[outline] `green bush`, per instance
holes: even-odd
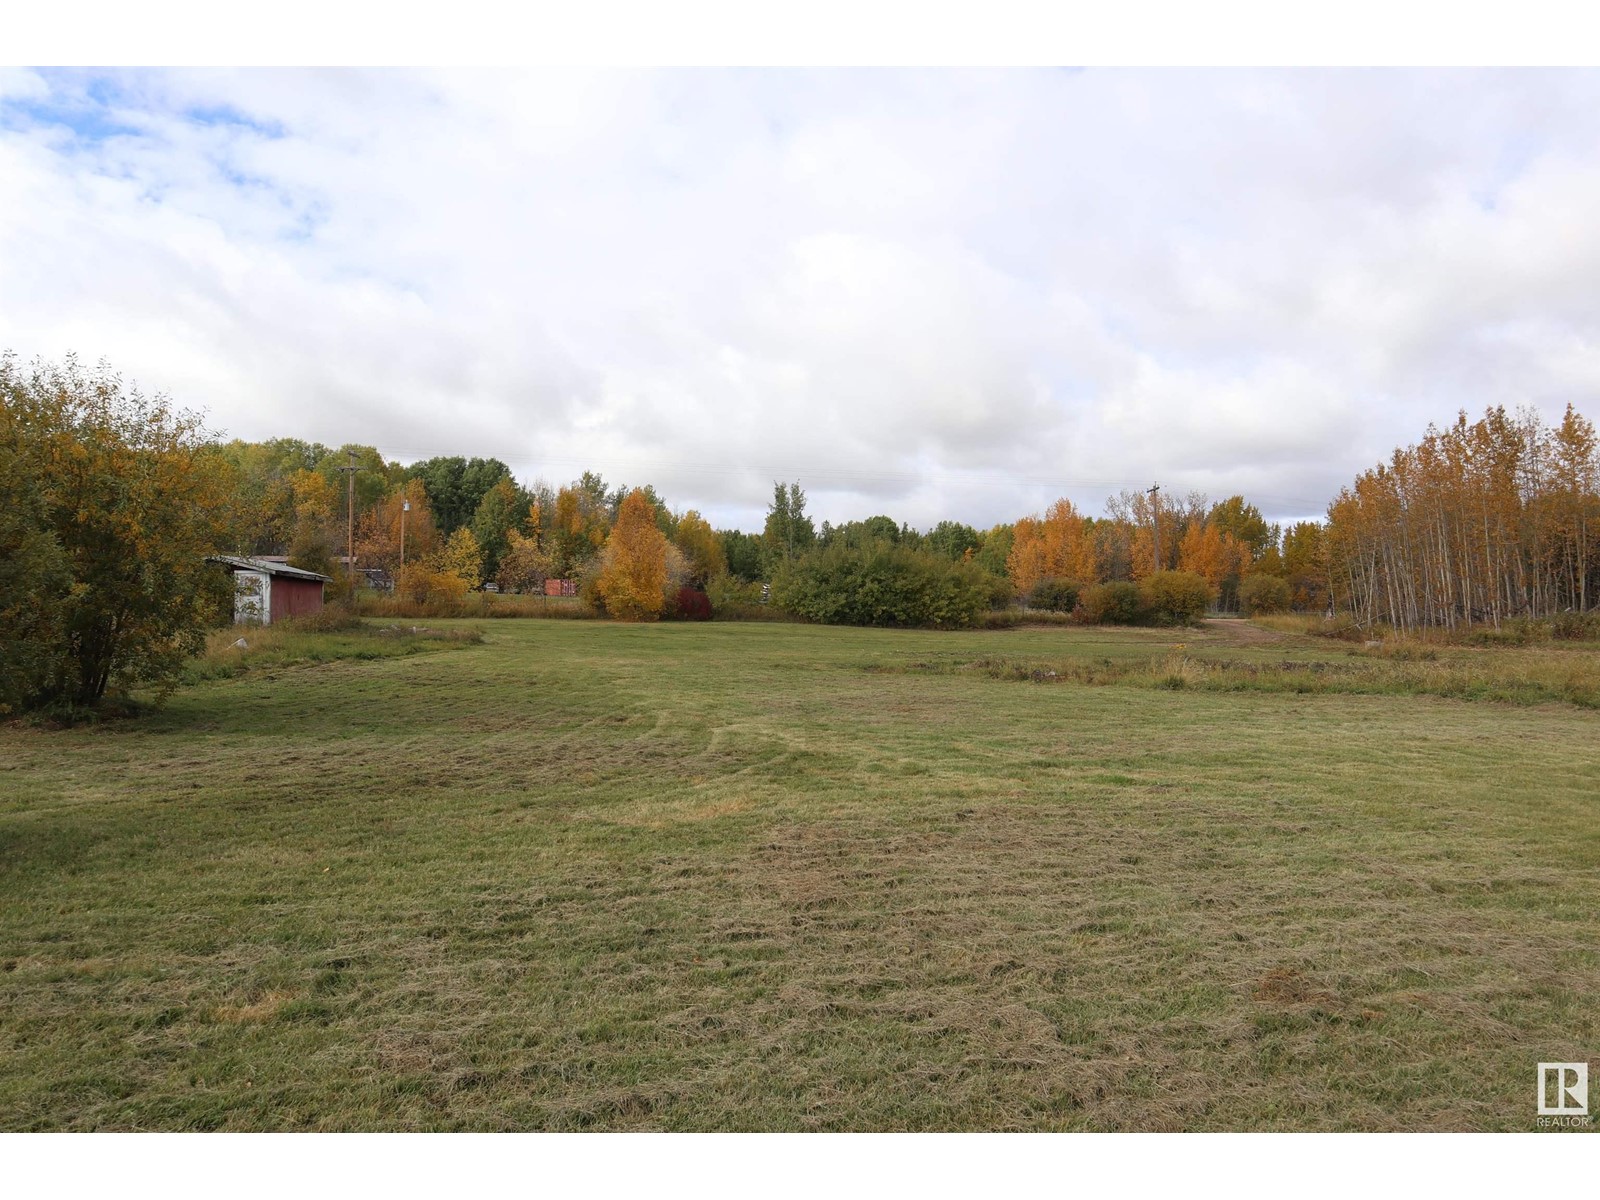
[[[781,567],[772,584],[771,602],[784,610],[817,623],[904,627],[958,628],[974,626],[990,603],[991,583],[982,569],[970,563],[951,561],[940,555],[879,540],[852,545],[838,543],[806,553]]]
[[[1077,606],[1080,590],[1078,584],[1068,580],[1052,577],[1048,577],[1038,581],[1029,592],[1027,599],[1027,607],[1038,610],[1065,613],[1073,611]]]
[[[1093,585],[1083,590],[1079,599],[1079,614],[1085,624],[1116,624],[1131,625],[1145,623],[1146,611],[1143,597],[1138,586],[1130,582],[1117,581]]]
[[[1156,625],[1177,626],[1198,624],[1215,598],[1216,592],[1202,576],[1191,572],[1175,571],[1161,571],[1148,576],[1139,586],[1148,620]]]
[[[1252,574],[1244,578],[1239,585],[1239,599],[1244,616],[1287,612],[1291,606],[1292,592],[1287,580],[1268,574]]]

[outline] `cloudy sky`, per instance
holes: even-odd
[[[799,479],[819,520],[887,513],[923,528],[946,516],[988,526],[1069,496],[1091,513],[1124,486],[1245,494],[1276,518],[1315,515],[1354,473],[1463,408],[1529,403],[1554,416],[1570,401],[1600,419],[1600,72],[1590,71],[664,71],[660,72],[0,71],[0,345],[27,357],[104,359],[149,390],[163,390],[231,436],[369,443],[403,462],[439,454],[497,455],[524,477],[563,482],[592,467],[614,482],[653,482],[675,507],[698,507],[720,524],[757,528],[774,478]]]

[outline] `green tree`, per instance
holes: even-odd
[[[441,533],[447,536],[459,528],[470,524],[485,494],[500,481],[511,477],[511,469],[499,460],[452,456],[432,458],[412,465],[407,471],[408,478],[420,478],[427,492],[431,508]]]
[[[526,516],[532,500],[509,476],[496,482],[483,496],[472,518],[470,528],[482,551],[484,576],[491,579],[497,574],[501,559],[509,548],[509,535]]]
[[[61,651],[64,604],[72,582],[68,558],[49,522],[41,482],[17,446],[19,431],[11,428],[9,405],[0,415],[0,714],[16,711],[46,689]]]
[[[86,373],[71,356],[61,366],[37,362],[26,371],[8,354],[0,360],[0,448],[7,488],[0,502],[22,526],[5,535],[43,573],[24,582],[49,609],[24,625],[21,638],[24,648],[0,675],[20,680],[19,703],[94,704],[109,692],[148,686],[161,698],[174,686],[184,661],[204,648],[206,629],[231,613],[231,583],[226,573],[205,559],[226,546],[235,475],[194,414],[174,410],[164,396],[144,397],[104,366]],[[61,590],[63,561],[71,582]]]
[[[973,527],[955,521],[945,520],[936,525],[924,538],[926,548],[953,560],[957,560],[976,555],[983,543],[983,536]]]
[[[816,533],[812,522],[805,512],[805,496],[797,481],[788,485],[775,481],[774,499],[769,507],[762,538],[767,561],[770,566],[791,561],[796,555],[810,548],[816,540]]]
[[[1010,524],[1001,524],[993,527],[983,535],[981,544],[974,556],[974,561],[985,570],[1001,578],[1008,578],[1008,561],[1014,545],[1014,526]]]
[[[724,530],[719,533],[729,573],[736,578],[748,583],[759,581],[763,577],[764,561],[762,537],[736,530]]]
[[[822,546],[841,545],[860,548],[874,542],[881,542],[894,545],[903,543],[902,526],[889,517],[881,514],[861,520],[852,521],[839,526],[833,526],[825,522],[821,533],[816,540]]]
[[[390,468],[375,447],[353,444],[346,444],[336,449],[319,455],[312,469],[325,477],[338,497],[340,521],[345,520],[348,496],[347,477],[343,469],[351,465],[350,452],[354,452],[354,464],[357,469],[354,476],[355,510],[356,519],[385,496],[390,488]],[[341,555],[344,544],[341,540]]]
[[[1232,536],[1249,550],[1252,561],[1258,561],[1277,541],[1277,528],[1268,524],[1257,507],[1244,501],[1243,496],[1235,495],[1213,506],[1207,519],[1207,523]]]

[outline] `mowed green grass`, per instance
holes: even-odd
[[[1600,1057],[1600,712],[1570,704],[1513,704],[1412,695],[1221,691],[1020,680],[946,667],[977,660],[1060,662],[1213,652],[1238,659],[1349,657],[1339,644],[1061,628],[946,634],[751,624],[628,626],[601,622],[487,622],[483,642],[409,656],[262,669],[181,689],[161,714],[88,729],[0,728],[0,1127],[8,1129],[1532,1129],[1536,1063]]]

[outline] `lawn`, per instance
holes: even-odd
[[[1599,648],[1450,651],[1440,667],[1237,625],[1187,635],[1061,628],[938,634],[763,624],[656,625],[527,620],[482,622],[483,639],[324,662],[278,659],[183,686],[159,714],[75,729],[0,726],[0,1129],[1533,1129],[1535,1063],[1600,1059],[1600,712],[1589,705]],[[1427,683],[1442,673],[1501,680],[1479,690]]]

